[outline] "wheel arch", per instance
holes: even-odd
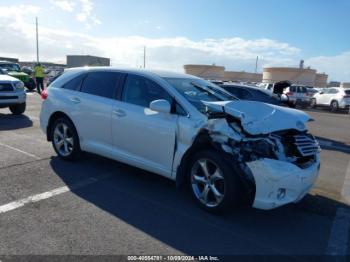
[[[49,119],[47,128],[46,132],[47,138],[48,141],[52,141],[52,131],[53,125],[56,120],[60,118],[64,118],[70,121],[73,125],[75,128],[75,126],[73,122],[69,116],[65,113],[61,111],[57,111],[51,115]]]
[[[177,169],[176,176],[176,186],[178,187],[185,183],[187,172],[189,167],[188,166],[191,161],[194,154],[196,152],[200,150],[210,149],[215,150],[215,148],[207,130],[201,130],[197,135],[192,144],[187,150],[184,154],[181,160],[180,164]]]

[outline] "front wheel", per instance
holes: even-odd
[[[20,115],[24,113],[26,108],[26,103],[20,103],[22,104],[11,105],[9,108],[11,112],[15,115]]]
[[[330,107],[331,112],[336,112],[337,111],[339,106],[337,101],[332,101]]]
[[[317,107],[316,106],[316,99],[314,98],[312,98],[310,103],[310,107],[313,108]]]
[[[202,151],[197,153],[194,157],[190,167],[190,182],[193,195],[197,203],[203,208],[210,212],[216,213],[229,210],[229,209],[233,208],[241,202],[241,184],[237,174],[232,167],[218,152],[212,151]]]
[[[54,149],[59,157],[65,160],[71,161],[76,159],[80,156],[81,152],[78,134],[72,122],[65,118],[57,119],[53,125],[51,137],[52,137],[52,142]]]

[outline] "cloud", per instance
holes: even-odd
[[[185,37],[151,38],[138,36],[118,37],[97,37],[87,34],[64,30],[49,28],[45,24],[40,27],[40,55],[42,60],[64,63],[68,54],[86,54],[110,57],[114,66],[138,67],[143,64],[143,46],[147,47],[147,68],[164,69],[182,72],[184,64],[192,64],[190,63],[224,65],[228,70],[249,71],[254,71],[256,56],[259,56],[259,71],[265,65],[274,65],[278,66],[297,65],[301,55],[301,50],[287,43],[269,39],[261,39],[249,40],[237,37],[216,39],[210,38],[195,41]],[[0,56],[9,56],[18,57],[22,60],[34,61],[35,57],[35,26],[33,22],[29,23],[27,17],[31,18],[41,10],[37,7],[31,6],[14,7],[0,7],[0,39],[1,45]],[[350,81],[350,51],[333,57],[317,57],[305,59],[305,64],[329,74],[331,79],[346,81]]]
[[[76,4],[74,1],[62,0],[50,0],[50,3],[54,6],[59,8],[64,11],[69,12],[73,12]]]
[[[334,56],[321,56],[315,57],[305,60],[306,63],[314,68],[317,68],[319,72],[324,72],[330,75],[330,80],[334,80],[346,82],[350,82],[350,51],[348,51]]]
[[[81,6],[81,10],[76,16],[77,20],[81,22],[87,22],[88,19],[91,14],[91,13],[93,9],[93,3],[89,0],[79,0]]]

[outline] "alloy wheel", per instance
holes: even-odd
[[[73,135],[69,127],[64,123],[60,123],[55,126],[53,137],[54,143],[54,144],[57,150],[62,156],[66,157],[70,155],[74,149],[74,142]]]
[[[201,203],[210,208],[216,207],[223,201],[225,194],[225,180],[222,171],[217,164],[212,161],[208,159],[198,159],[194,164],[191,171],[191,179],[192,189],[195,196]]]

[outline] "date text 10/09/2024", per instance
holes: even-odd
[[[168,256],[163,256],[159,255],[153,256],[148,256],[142,255],[144,256],[128,256],[127,259],[129,261],[218,261],[220,260],[218,257],[214,256]]]

